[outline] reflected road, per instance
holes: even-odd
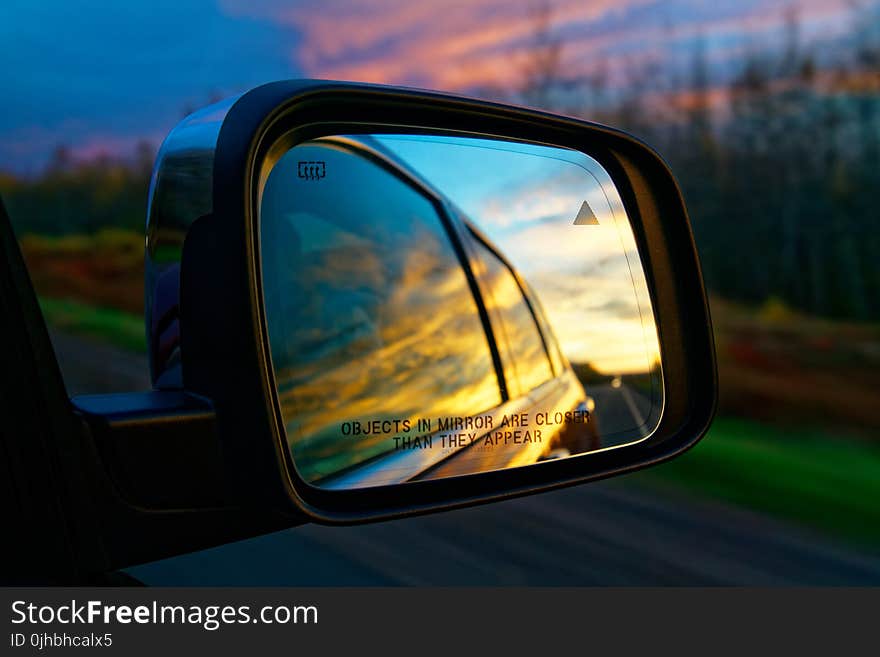
[[[632,439],[634,427],[644,427],[646,423],[645,418],[650,416],[651,405],[650,400],[641,393],[624,382],[620,387],[616,388],[609,384],[601,385],[585,386],[585,391],[594,399],[596,406],[593,414],[603,438],[603,446],[628,442]]]

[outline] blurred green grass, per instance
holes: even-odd
[[[849,440],[809,427],[800,430],[779,428],[750,420],[728,417],[718,417],[706,437],[687,453],[670,462],[639,474],[637,481],[653,485],[672,485],[700,496],[718,498],[752,510],[761,511],[867,546],[880,549],[880,446],[865,441]]]
[[[128,350],[141,353],[146,352],[144,317],[113,308],[95,306],[72,300],[40,297],[39,302],[48,325],[74,334],[89,336]]]

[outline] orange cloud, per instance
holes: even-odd
[[[227,13],[261,18],[293,28],[302,38],[289,54],[291,61],[308,75],[318,77],[461,90],[500,85],[510,88],[521,80],[524,67],[534,47],[537,23],[533,11],[538,2],[511,2],[507,0],[441,0],[425,4],[406,0],[308,0],[295,6],[281,6],[273,0],[224,0]],[[563,43],[562,68],[565,73],[575,75],[593,70],[599,60],[636,61],[668,47],[672,42],[709,34],[715,37],[760,36],[783,27],[788,5],[768,0],[745,0],[736,4],[715,6],[697,1],[667,2],[656,0],[556,0],[550,3],[550,29]],[[793,5],[808,32],[833,29],[834,17],[842,16],[848,0],[801,0]]]
[[[529,10],[533,3],[513,3],[503,0],[450,1],[415,3],[408,0],[364,0],[309,3],[293,8],[276,9],[268,3],[247,6],[228,0],[227,10],[271,19],[297,29],[304,37],[292,54],[294,61],[310,75],[338,79],[431,86],[436,88],[455,89],[508,81],[517,75],[523,58],[530,49],[535,29],[535,18]],[[564,0],[555,3],[552,10],[552,25],[588,23],[617,10],[620,0],[602,0],[586,3],[581,0]],[[629,7],[649,0],[630,0]]]

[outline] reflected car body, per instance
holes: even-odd
[[[476,275],[482,303],[487,309],[492,327],[486,334],[503,362],[505,380],[499,382],[501,403],[469,418],[459,418],[447,427],[436,427],[430,436],[431,448],[389,450],[368,456],[333,472],[311,477],[311,483],[323,488],[356,488],[502,469],[595,450],[602,446],[593,412],[594,403],[561,353],[556,339],[537,298],[522,277],[494,244],[456,207],[416,171],[377,140],[367,136],[322,137],[310,143],[332,147],[394,169],[394,173],[429,197],[441,199],[449,219],[455,223],[455,234]],[[536,343],[540,353],[527,356],[501,337],[513,333],[499,303],[493,302],[501,275],[526,310],[519,319],[541,337]],[[279,375],[276,361],[277,384],[281,401],[296,393],[296,376],[289,382]],[[509,420],[524,414],[529,418],[528,426],[510,426]],[[348,418],[326,416],[326,409],[322,409],[325,427]],[[288,439],[293,446],[299,438],[290,434],[296,430],[288,427]],[[326,440],[318,451],[329,461]],[[547,373],[537,377],[527,375],[533,369]],[[302,466],[305,457],[293,458]],[[342,351],[346,344],[340,343],[335,347]],[[445,312],[459,312],[452,307]],[[349,367],[359,367],[355,361]]]

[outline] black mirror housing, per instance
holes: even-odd
[[[190,217],[179,265],[179,386],[213,403],[229,497],[247,505],[268,506],[295,517],[331,523],[348,523],[395,517],[501,499],[622,474],[667,460],[693,446],[708,428],[715,410],[717,385],[711,323],[696,250],[681,193],[669,169],[657,153],[633,137],[612,128],[532,110],[429,92],[362,84],[315,81],[283,81],[257,87],[223,108],[214,143],[203,162],[190,159],[202,203],[187,205],[202,216]],[[632,225],[654,305],[664,366],[665,404],[658,428],[646,441],[534,467],[482,473],[442,480],[407,482],[405,496],[397,485],[354,490],[322,490],[300,479],[287,449],[271,376],[260,273],[257,192],[265,175],[264,163],[298,142],[326,135],[392,131],[477,134],[586,151],[613,175]],[[163,172],[160,160],[151,203],[155,206]],[[162,225],[153,223],[148,239],[161,234]],[[168,327],[160,318],[148,318],[148,325]],[[162,376],[153,357],[154,377]],[[154,333],[150,346],[161,343]]]

